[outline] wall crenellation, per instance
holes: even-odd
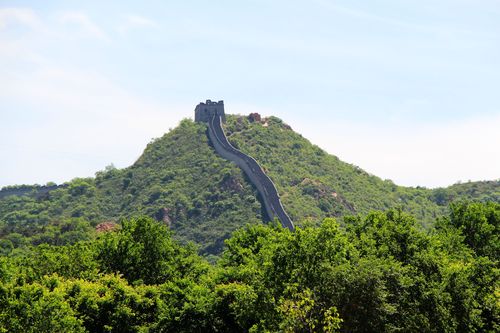
[[[203,122],[208,123],[213,116],[220,116],[225,123],[224,102],[221,100],[217,102],[209,100],[204,103],[202,102],[197,105],[195,109],[195,122]]]

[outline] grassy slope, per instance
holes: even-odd
[[[293,219],[298,221],[311,217],[315,219],[327,216],[337,216],[355,213],[365,213],[374,209],[384,209],[401,206],[418,216],[424,223],[431,220],[443,210],[429,199],[430,190],[399,187],[389,181],[384,181],[377,177],[369,174],[357,167],[341,161],[336,157],[328,154],[293,131],[279,119],[271,117],[264,126],[260,123],[250,123],[244,118],[229,117],[227,131],[231,142],[241,150],[257,159],[275,182],[282,197],[283,204]]]
[[[256,193],[239,168],[219,157],[208,143],[204,125],[185,120],[177,128],[149,144],[140,158],[131,167],[120,170],[115,169],[98,172],[95,178],[76,179],[68,183],[68,188],[59,189],[40,199],[25,197],[11,197],[0,200],[0,238],[16,232],[31,238],[46,232],[48,228],[56,228],[63,221],[70,225],[76,221],[89,221],[92,226],[103,221],[144,214],[169,222],[180,239],[194,241],[200,245],[203,252],[218,253],[224,240],[237,228],[247,223],[260,223],[262,214]],[[446,189],[432,190],[402,187],[368,174],[358,167],[343,162],[313,145],[276,118],[272,117],[264,123],[250,123],[245,117],[229,116],[226,131],[233,144],[256,159],[275,182],[286,209],[297,223],[309,218],[316,220],[324,217],[366,212],[400,206],[414,214],[424,225],[445,212],[447,203],[458,198],[473,198],[500,202],[499,181],[456,185]]]
[[[224,240],[236,229],[247,223],[261,223],[261,206],[251,185],[244,179],[244,175],[238,167],[218,156],[208,143],[204,125],[196,124],[191,121],[183,121],[178,127],[148,145],[143,154],[131,167],[120,170],[116,169],[98,172],[95,178],[75,179],[70,182],[68,187],[56,190],[39,200],[29,197],[10,197],[0,200],[0,238],[16,232],[28,237],[45,232],[54,225],[59,225],[61,221],[87,220],[93,225],[104,221],[145,214],[170,223],[177,237],[185,241],[190,240],[200,244],[202,252],[219,253]]]
[[[330,216],[338,216],[355,213],[366,213],[372,210],[382,210],[396,207],[400,207],[416,216],[422,225],[427,225],[447,211],[447,206],[455,200],[468,199],[500,202],[500,181],[472,182],[432,190],[420,187],[415,188],[399,186],[388,180],[383,180],[367,173],[359,167],[340,161],[337,157],[326,153],[295,132],[278,118],[273,117],[259,122],[251,123],[244,117],[230,116],[225,128],[231,142],[242,151],[256,158],[275,182],[281,195],[284,206],[295,221],[300,221],[310,217],[315,219]]]

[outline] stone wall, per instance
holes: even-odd
[[[262,199],[265,210],[270,218],[278,217],[283,227],[294,230],[294,224],[286,213],[279,198],[277,190],[274,184],[271,180],[264,172],[258,163],[251,157],[234,148],[229,142],[222,128],[222,117],[214,114],[208,123],[208,135],[215,149],[222,157],[231,161],[238,165],[245,173],[257,189]]]

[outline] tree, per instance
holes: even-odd
[[[451,212],[449,218],[441,222],[441,226],[446,223],[459,230],[465,238],[464,242],[480,256],[488,256],[493,259],[498,260],[500,256],[500,204],[496,203],[459,202],[451,205]]]
[[[123,221],[121,231],[106,233],[99,246],[98,259],[106,272],[119,272],[130,282],[143,282],[147,284],[155,284],[162,283],[171,279],[188,275],[196,276],[198,269],[205,269],[191,247],[182,247],[171,238],[171,232],[163,225],[147,216]]]
[[[18,333],[50,333],[54,332],[69,333],[74,333],[85,332],[80,320],[76,318],[76,313],[64,299],[64,295],[59,291],[52,291],[42,285],[36,284],[28,284],[8,289],[3,289],[0,296],[0,332]]]

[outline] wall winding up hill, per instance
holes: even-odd
[[[264,172],[258,163],[251,157],[234,148],[229,142],[222,128],[222,117],[216,114],[212,116],[208,122],[208,135],[217,153],[238,165],[245,173],[253,184],[257,189],[262,199],[263,204],[267,213],[270,218],[278,217],[283,227],[294,231],[294,225],[287,213],[285,211],[280,200],[277,190],[274,184],[268,176]]]

